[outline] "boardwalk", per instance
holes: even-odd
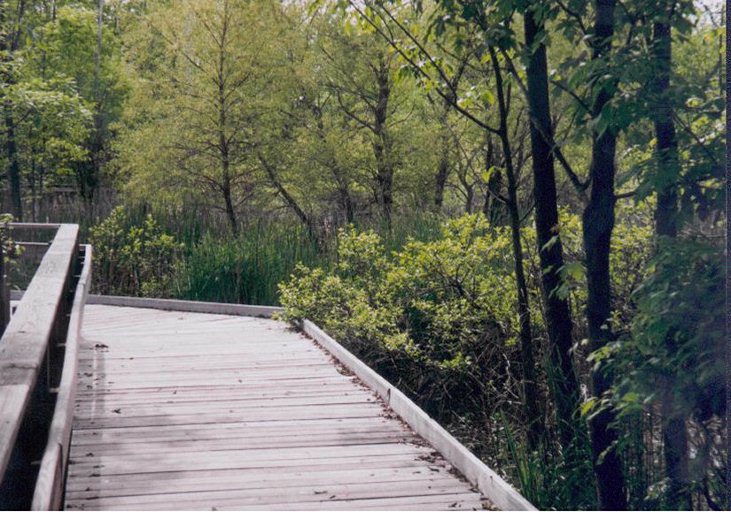
[[[94,305],[86,305],[77,394],[65,504],[67,509],[328,509],[480,509],[489,505],[445,460],[398,419],[367,389],[312,341],[275,321],[255,318]]]

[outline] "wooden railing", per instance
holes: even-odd
[[[60,508],[68,452],[75,387],[79,332],[90,272],[91,252],[90,247],[79,247],[77,224],[11,224],[13,239],[21,238],[23,232],[33,234],[45,230],[55,230],[55,234],[14,312],[0,340],[0,509]],[[43,243],[33,242],[31,246],[41,247]]]

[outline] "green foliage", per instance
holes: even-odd
[[[102,223],[90,229],[90,242],[94,248],[94,285],[97,293],[114,295],[151,296],[164,296],[169,294],[171,271],[179,257],[182,246],[171,236],[163,232],[150,214],[139,224],[131,223],[128,216],[122,207],[117,207]]]
[[[237,238],[207,234],[197,240],[189,241],[173,272],[171,293],[177,298],[193,300],[253,304],[278,305],[277,285],[291,273],[299,261],[314,265],[328,265],[327,256],[319,252],[317,247],[302,227],[291,223],[281,225],[273,223],[264,223],[245,227]]]
[[[295,323],[304,317],[312,319],[407,391],[432,413],[451,422],[455,414],[488,410],[488,405],[505,401],[501,395],[511,379],[511,371],[504,367],[504,358],[516,358],[515,340],[517,320],[513,311],[515,292],[510,263],[510,239],[506,230],[490,228],[482,215],[469,215],[444,223],[441,238],[428,242],[409,240],[400,251],[387,255],[378,236],[373,232],[358,232],[351,228],[339,232],[337,262],[332,270],[299,266],[288,282],[280,284],[280,300],[285,309],[284,318]]]
[[[330,270],[299,265],[287,283],[280,284],[280,300],[285,309],[284,318],[294,323],[306,317],[314,321],[414,397],[428,411],[465,434],[464,440],[484,457],[513,465],[516,478],[540,506],[576,504],[565,492],[560,459],[548,451],[542,455],[526,453],[520,442],[523,434],[520,421],[504,419],[519,416],[517,378],[512,367],[519,364],[515,282],[510,232],[504,227],[490,225],[483,215],[471,214],[443,222],[440,236],[426,241],[409,240],[400,249],[389,254],[376,232],[344,229],[339,232],[337,262]],[[612,262],[619,325],[627,332],[635,307],[632,294],[646,275],[646,265],[652,241],[647,218],[636,211],[630,223],[618,225]],[[564,211],[560,219],[568,256],[564,287],[578,311],[583,309],[586,298],[579,216]],[[545,337],[540,313],[538,264],[536,254],[528,254],[530,292],[533,297],[536,341]],[[524,228],[523,237],[529,241],[535,236],[533,228]],[[545,467],[537,463],[553,458],[553,466]],[[502,421],[493,415],[494,411],[501,411]]]
[[[637,312],[632,321],[632,329],[628,337],[616,344],[613,360],[624,375],[617,387],[617,397],[623,410],[632,413],[645,403],[671,400],[675,409],[673,415],[689,413],[704,421],[713,415],[722,416],[726,405],[724,391],[725,368],[723,364],[725,319],[723,306],[725,299],[723,285],[724,257],[719,247],[704,240],[682,240],[661,240],[662,246],[652,261],[649,276],[635,294]]]

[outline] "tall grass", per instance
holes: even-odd
[[[237,238],[227,233],[227,226],[213,225],[195,216],[170,218],[164,215],[157,217],[168,232],[172,233],[186,248],[172,280],[172,295],[177,298],[193,300],[270,305],[278,305],[278,284],[288,279],[297,264],[329,268],[336,256],[336,230],[323,234],[319,241],[314,241],[302,224],[292,219],[260,220],[246,224]],[[357,226],[360,230],[370,228],[380,233],[388,250],[399,250],[408,239],[429,240],[438,237],[440,220],[437,216],[424,214],[399,217],[390,227],[375,223],[360,222]],[[139,212],[139,217],[143,218],[145,212]]]
[[[161,231],[172,236],[182,247],[172,272],[166,276],[157,276],[166,286],[149,288],[147,292],[166,297],[204,301],[269,305],[278,305],[278,284],[289,279],[297,264],[329,268],[337,253],[337,226],[320,226],[317,241],[313,240],[307,229],[298,220],[285,215],[272,218],[254,217],[241,224],[239,236],[232,236],[227,221],[215,212],[190,208],[155,209],[143,204],[125,204],[122,218],[124,224],[114,228],[126,232],[144,224],[150,214]],[[388,252],[400,250],[408,239],[428,241],[439,237],[441,217],[430,213],[410,213],[402,212],[394,216],[394,221],[390,227],[374,219],[363,219],[355,224],[358,230],[372,229],[380,235]],[[139,294],[140,290],[117,290],[125,294]],[[109,254],[119,253],[119,247]],[[106,289],[97,282],[99,290]]]
[[[177,298],[221,302],[273,305],[278,304],[277,287],[278,283],[288,278],[298,262],[312,266],[329,266],[329,255],[325,252],[321,252],[316,244],[299,225],[288,225],[259,223],[244,230],[239,237],[218,237],[207,233],[195,244],[187,248],[173,278],[173,293]]]

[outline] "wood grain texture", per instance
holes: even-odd
[[[386,401],[390,408],[421,436],[437,449],[471,482],[496,506],[504,510],[535,510],[534,506],[437,423],[403,393],[378,374],[309,320],[304,320],[303,325],[304,332],[311,336],[336,358]]]
[[[165,311],[170,303],[159,303],[161,309],[89,304],[86,308],[79,364],[79,381],[65,503],[67,509],[113,510],[118,509],[173,510],[188,509],[438,509],[481,509],[489,503],[445,459],[392,413],[379,397],[310,340],[273,320],[225,314],[207,305],[198,311]]]
[[[30,399],[30,393],[36,383],[39,371],[51,337],[53,323],[64,297],[71,267],[77,251],[78,225],[61,224],[52,243],[48,249],[25,293],[0,340],[0,477],[4,474]]]
[[[78,359],[84,308],[91,281],[92,253],[91,246],[87,245],[84,248],[84,262],[76,288],[70,316],[62,375],[53,418],[49,431],[47,446],[40,466],[32,503],[32,510],[57,510],[62,507],[64,478],[69,452],[77,385]]]

